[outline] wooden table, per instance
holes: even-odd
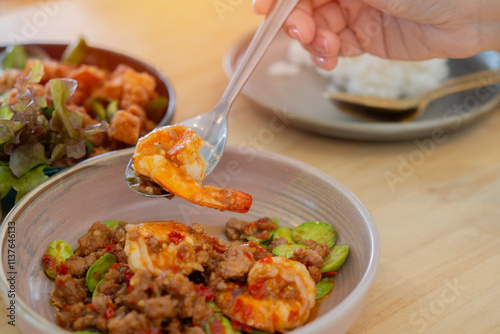
[[[380,265],[366,306],[348,333],[500,333],[500,327],[500,155],[500,109],[470,126],[463,128],[425,151],[413,141],[386,143],[345,141],[304,132],[288,126],[269,142],[257,143],[259,148],[301,160],[329,174],[352,190],[368,208],[378,226],[382,245]],[[228,81],[222,70],[221,59],[233,43],[256,28],[261,19],[252,13],[250,0],[178,0],[153,0],[143,1],[121,0],[1,0],[0,5],[0,42],[55,41],[64,42],[71,41],[83,34],[92,45],[106,47],[135,56],[161,69],[174,83],[178,99],[177,112],[174,121],[179,121],[209,110],[219,99]],[[229,145],[245,145],[270,123],[272,116],[247,98],[240,95],[233,107],[230,117]],[[0,333],[21,333],[7,324],[6,311],[3,306],[0,310]],[[405,167],[413,153],[424,157],[420,163]],[[389,172],[403,177],[391,186],[386,178]]]

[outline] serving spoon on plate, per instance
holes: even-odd
[[[205,171],[207,175],[216,167],[223,153],[226,144],[228,128],[227,123],[227,116],[231,106],[244,85],[257,65],[295,6],[299,0],[278,0],[275,4],[269,15],[262,21],[243,57],[241,62],[231,79],[224,93],[219,101],[213,109],[207,112],[181,122],[180,123],[193,129],[204,140],[205,144],[200,153],[208,164]],[[167,192],[162,192],[160,187],[151,183],[148,186],[157,188],[152,192],[146,192],[140,185],[141,179],[136,176],[134,172],[132,159],[130,160],[126,169],[125,176],[127,183],[131,189],[142,195],[149,197],[166,197],[171,195]]]
[[[382,113],[386,116],[390,114],[397,115],[408,115],[407,120],[417,118],[423,114],[427,106],[433,101],[451,94],[476,88],[489,86],[500,82],[500,69],[494,70],[484,70],[446,80],[427,92],[419,96],[411,98],[385,98],[373,96],[363,96],[340,91],[334,92],[325,92],[324,97],[337,101],[353,105],[357,105],[369,108],[372,115],[378,112]]]

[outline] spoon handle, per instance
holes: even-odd
[[[500,68],[495,70],[485,70],[458,77],[448,80],[442,84],[436,89],[429,92],[421,102],[418,109],[423,109],[431,102],[447,95],[471,89],[476,88],[489,86],[500,82]]]
[[[221,110],[217,107],[222,107],[222,111],[228,112],[236,97],[252,73],[272,41],[299,0],[277,0],[269,15],[263,20],[255,34],[244,56],[235,72],[222,97],[215,109]]]

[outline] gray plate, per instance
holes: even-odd
[[[326,78],[322,77],[311,68],[302,68],[298,75],[278,78],[269,76],[267,70],[271,64],[279,60],[285,60],[290,39],[281,32],[276,38],[260,63],[243,89],[244,94],[271,112],[283,112],[289,119],[291,124],[302,129],[325,135],[348,139],[384,141],[407,140],[436,135],[461,129],[468,124],[493,110],[500,100],[500,85],[496,85],[454,94],[431,103],[423,115],[418,120],[406,121],[392,118],[378,119],[361,114],[360,109],[338,105],[322,96],[328,82]],[[470,58],[457,60],[448,60],[450,76],[454,77],[486,69],[496,69],[500,67],[500,54],[496,52],[486,52]],[[236,65],[246,49],[252,36],[250,35],[242,39],[231,48],[224,58],[223,63],[225,72],[228,77],[232,76]]]

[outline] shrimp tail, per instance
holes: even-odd
[[[243,213],[248,212],[251,206],[253,201],[252,196],[246,193],[239,191],[207,185],[203,187],[204,192],[208,192],[213,199],[217,204],[213,204],[207,203],[207,206],[223,211],[226,210],[234,212]],[[210,202],[214,203],[214,201]]]

